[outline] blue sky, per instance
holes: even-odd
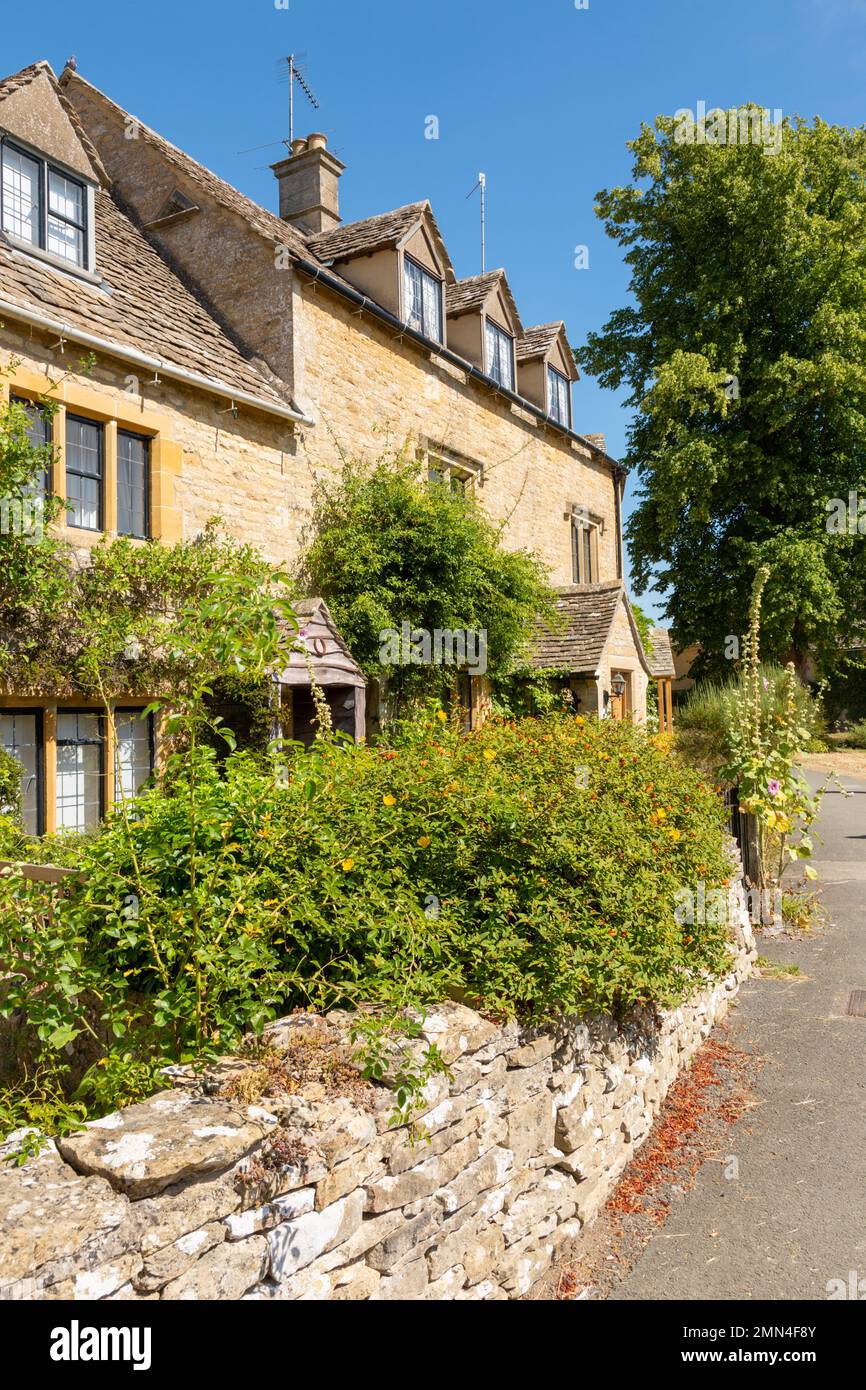
[[[488,266],[505,266],[525,324],[563,317],[575,343],[626,299],[627,283],[618,248],[607,241],[592,211],[597,190],[626,181],[631,165],[625,142],[658,113],[747,102],[851,125],[866,122],[866,0],[592,0],[580,10],[573,0],[441,0],[424,7],[401,0],[287,0],[187,0],[153,0],[135,6],[108,0],[43,0],[6,18],[2,64],[5,73],[46,57],[58,72],[74,52],[80,72],[135,114],[261,203],[276,210],[276,184],[267,166],[281,156],[279,140],[288,134],[287,87],[278,81],[279,60],[290,52],[305,53],[304,66],[322,107],[317,113],[300,102],[295,133],[321,128],[348,167],[342,181],[343,217],[351,220],[427,196],[431,200],[459,276],[480,270],[477,198],[465,198],[483,168],[488,178]],[[612,454],[622,452],[628,417],[617,397],[585,379],[575,387],[575,427],[606,434]],[[589,247],[589,269],[574,269],[577,245]],[[425,139],[425,120],[439,117],[439,140]]]

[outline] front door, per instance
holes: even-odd
[[[612,687],[610,701],[610,716],[614,719],[621,720],[625,718],[629,709],[629,678],[627,674],[614,672],[612,678]],[[616,686],[622,686],[624,682],[621,695],[616,693]]]

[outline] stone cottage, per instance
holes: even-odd
[[[414,450],[433,484],[469,490],[502,527],[505,545],[535,549],[562,590],[573,642],[555,669],[574,689],[584,710],[645,719],[648,668],[624,590],[621,515],[624,470],[607,454],[603,438],[574,430],[571,395],[577,375],[563,322],[525,326],[504,270],[459,280],[428,201],[345,223],[339,208],[344,167],[319,133],[296,141],[274,168],[276,213],[260,207],[113,102],[68,65],[58,80],[43,61],[0,83],[0,360],[7,369],[2,388],[31,404],[35,439],[48,428],[34,403],[48,391],[61,403],[51,427],[55,461],[50,486],[70,507],[64,530],[82,553],[104,532],[165,541],[194,536],[218,513],[228,530],[283,566],[298,558],[317,480],[338,470],[345,455],[378,456],[387,448]],[[11,692],[3,696],[0,735],[28,768],[27,820],[40,829],[91,824],[121,775],[136,786],[153,758],[153,735],[130,715],[119,750],[106,749],[96,713]],[[607,623],[597,662],[587,664],[584,625],[597,624],[602,607]],[[470,705],[484,711],[483,677]],[[88,373],[76,365],[86,353],[95,358]]]

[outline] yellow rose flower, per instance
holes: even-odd
[[[437,719],[443,723],[447,722],[447,716],[445,712],[441,710],[437,710]]]
[[[431,843],[430,837],[426,835],[423,835],[418,838],[417,844],[423,849],[426,849]]]
[[[354,868],[355,862],[352,858],[347,858],[342,861],[342,869],[348,873]]]
[[[675,828],[671,828],[667,833],[671,839],[675,842],[679,841],[681,837],[681,832]]]
[[[396,798],[390,794],[386,794],[383,798],[383,804],[388,807],[394,806],[396,803]]]

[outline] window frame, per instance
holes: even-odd
[[[558,424],[566,428],[571,428],[571,409],[570,384],[567,376],[556,368],[548,360],[546,364],[547,372],[546,380],[547,384],[547,411],[549,418]],[[565,408],[565,419],[560,418],[559,414],[553,410],[554,397],[551,389],[552,383],[551,377],[564,386]]]
[[[107,745],[105,715],[97,709],[60,706],[57,710],[57,722],[55,734],[56,762],[55,785],[55,831],[62,832],[66,827],[60,827],[59,806],[59,792],[60,770],[59,748],[64,747],[84,747],[97,746],[99,750],[98,780],[99,784],[98,811],[98,823],[105,819],[107,808],[106,784],[107,776]],[[87,716],[96,718],[99,735],[98,739],[78,739],[74,741],[67,739],[61,739],[59,732],[60,720],[63,715]]]
[[[132,539],[147,540],[152,537],[151,502],[152,437],[126,428],[118,424],[117,431],[116,462],[116,474],[117,513],[115,523],[118,536],[124,536]],[[143,529],[142,533],[120,530],[120,441],[123,436],[143,443],[145,450],[143,485],[144,501]]]
[[[65,489],[66,517],[67,526],[93,534],[105,531],[106,469],[105,422],[67,411],[65,421],[64,456],[66,485]],[[69,426],[71,422],[85,424],[97,429],[100,441],[99,452],[100,472],[97,479],[99,486],[97,512],[97,523],[96,527],[82,526],[70,519],[68,480],[70,476],[94,479],[94,474],[84,474],[69,466]]]
[[[45,428],[45,438],[43,444],[35,447],[45,447],[50,451],[51,459],[48,465],[43,471],[43,478],[41,489],[38,484],[34,484],[34,489],[46,498],[52,494],[53,486],[53,420],[44,407],[40,405],[38,401],[19,393],[13,386],[10,390],[9,403],[22,406],[40,419]]]
[[[445,310],[444,301],[444,281],[421,264],[418,260],[404,252],[402,258],[403,265],[401,289],[403,308],[403,321],[415,331],[419,332],[430,341],[444,345]],[[427,325],[422,321],[422,328],[416,328],[410,318],[406,292],[407,265],[411,267],[420,274],[422,314],[424,309],[424,296],[423,292],[424,276],[436,286],[438,309],[438,319],[437,332],[434,334],[428,331]]]
[[[516,373],[515,336],[501,327],[494,319],[484,314],[484,337],[485,367],[486,373],[500,388],[515,393]],[[494,340],[499,344],[504,340],[508,345],[510,368],[510,381],[504,381],[496,373],[493,362],[489,360],[488,328],[494,331]]]
[[[46,808],[45,803],[45,751],[44,728],[44,710],[37,706],[1,706],[0,716],[26,716],[35,718],[36,762],[36,837],[45,835]]]
[[[86,272],[91,270],[90,235],[90,186],[84,179],[38,152],[4,135],[0,140],[0,231],[18,247],[36,250],[49,257],[57,264]],[[37,165],[39,170],[38,241],[28,241],[5,229],[5,202],[3,173],[7,148]],[[50,172],[75,185],[81,190],[82,219],[80,223],[65,214],[50,210]],[[81,236],[81,260],[72,260],[48,249],[48,225],[51,218],[74,228]]]
[[[572,562],[573,584],[578,585],[598,583],[600,570],[599,541],[601,533],[601,526],[593,517],[584,512],[574,512],[571,517],[572,537]],[[584,573],[589,569],[589,574]]]
[[[118,716],[132,717],[140,720],[146,706],[116,706],[112,712],[115,733],[113,753],[113,783],[112,787],[114,804],[120,804],[120,773],[116,732]],[[152,712],[147,715],[146,723],[149,758],[149,765],[148,778],[152,776],[156,768],[156,734],[154,713]],[[135,792],[132,797],[133,801],[139,792]]]

